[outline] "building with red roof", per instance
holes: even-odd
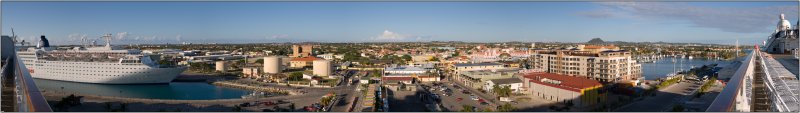
[[[566,103],[572,103],[577,106],[584,107],[595,105],[599,103],[603,100],[605,100],[605,94],[599,94],[599,90],[603,85],[598,81],[581,77],[541,72],[526,73],[522,78],[524,87],[529,91],[529,95],[535,98],[540,98],[548,100]]]

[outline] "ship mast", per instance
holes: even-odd
[[[105,35],[101,37],[104,39],[105,39],[105,44],[106,42],[105,47],[106,47],[110,48],[111,46],[110,42],[112,38],[111,34],[105,34]]]

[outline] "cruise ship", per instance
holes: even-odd
[[[81,47],[64,48],[50,47],[48,40],[42,35],[36,47],[19,48],[18,55],[28,69],[33,78],[86,83],[109,84],[152,84],[169,83],[188,68],[184,66],[165,65],[159,64],[160,59],[159,55],[142,54],[141,50],[131,49],[121,49],[110,45],[111,34],[107,34],[102,37],[106,40],[105,46],[85,45]]]

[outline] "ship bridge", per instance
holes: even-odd
[[[42,95],[24,64],[18,59],[18,55],[16,53],[16,47],[10,36],[2,36],[0,39],[0,59],[2,63],[2,76],[0,82],[3,85],[0,88],[1,92],[0,99],[0,111],[7,112],[51,112],[52,110],[45,99]]]

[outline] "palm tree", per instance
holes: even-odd
[[[496,95],[497,93],[498,97],[506,97],[510,96],[511,91],[510,86],[506,85],[507,86],[500,86],[496,84],[494,85],[493,86],[492,92],[493,91]]]

